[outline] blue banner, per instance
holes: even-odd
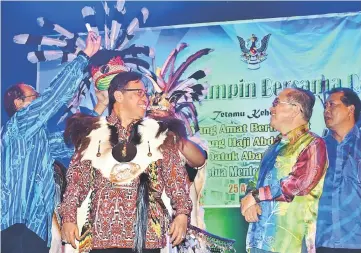
[[[213,48],[213,52],[197,61],[183,76],[189,76],[196,69],[208,69],[212,72],[206,78],[210,86],[207,97],[198,108],[201,136],[208,141],[209,149],[206,171],[206,181],[202,196],[201,203],[205,209],[205,218],[208,229],[220,235],[237,239],[237,249],[244,249],[245,223],[241,220],[239,211],[231,208],[239,208],[239,196],[245,193],[247,180],[253,176],[258,167],[262,154],[277,133],[269,126],[269,108],[274,98],[284,87],[300,87],[310,90],[318,97],[311,120],[311,130],[322,136],[325,127],[323,119],[322,92],[337,87],[350,87],[361,95],[361,12],[301,17],[189,25],[185,26],[150,28],[142,30],[135,40],[136,44],[151,46],[156,49],[155,67],[161,67],[169,54],[179,42],[186,42],[189,46],[177,57],[177,67],[191,54],[203,48]],[[40,63],[39,84],[48,84],[59,70],[58,63]],[[94,105],[90,97],[83,103],[90,108]],[[236,226],[231,223],[236,216],[240,221]],[[46,87],[39,86],[40,90]]]

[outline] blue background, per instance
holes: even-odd
[[[146,25],[150,27],[197,23],[226,21],[298,16],[331,13],[352,12],[361,11],[361,5],[359,1],[350,2],[344,1],[337,2],[329,1],[315,2],[311,1],[303,2],[264,2],[258,1],[248,2],[224,1],[220,2],[194,1],[132,1],[126,3],[127,11],[132,18],[141,7],[145,6],[150,10],[150,16]],[[90,1],[15,1],[1,1],[1,100],[6,89],[15,83],[22,82],[35,85],[36,81],[36,65],[27,61],[26,57],[28,52],[36,49],[35,47],[18,45],[12,42],[14,35],[23,33],[38,34],[44,34],[44,30],[37,25],[36,18],[42,16],[50,18],[55,22],[72,31],[85,32],[80,10],[86,5],[95,7],[100,15],[102,6],[100,2]],[[1,105],[1,126],[9,119]]]

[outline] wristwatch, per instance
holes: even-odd
[[[79,56],[80,55],[84,56],[89,62],[90,58],[88,55],[87,55],[81,50],[82,51],[79,51],[77,55]]]
[[[255,199],[257,203],[261,202],[259,198],[259,190],[257,189],[253,190],[252,189],[251,193],[254,198]]]

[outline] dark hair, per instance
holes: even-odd
[[[329,91],[328,94],[329,95],[340,92],[344,94],[343,95],[341,98],[342,103],[346,106],[349,106],[354,105],[355,108],[354,113],[354,119],[356,123],[358,121],[360,117],[361,105],[361,101],[356,92],[349,88],[340,87],[338,88],[334,88]]]
[[[315,102],[315,97],[313,93],[307,90],[300,88],[292,88],[292,90],[287,96],[288,100],[296,103],[301,104],[300,105],[302,109],[303,118],[308,122],[310,119],[312,115],[313,109]]]
[[[118,74],[111,80],[110,85],[108,89],[109,97],[109,104],[108,108],[109,110],[109,114],[110,114],[113,108],[114,102],[115,104],[115,99],[114,95],[115,91],[121,91],[121,90],[126,88],[127,84],[132,81],[137,81],[141,80],[142,76],[142,75],[136,72],[122,72]]]
[[[7,89],[4,95],[4,103],[5,109],[9,117],[13,116],[16,113],[17,109],[14,102],[16,98],[20,98],[25,95],[24,94],[23,90],[21,88],[21,84],[23,84],[24,83],[20,83],[16,84]]]

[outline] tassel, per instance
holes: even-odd
[[[138,252],[136,253],[141,253],[143,248],[145,247],[146,236],[148,221],[149,198],[149,178],[148,174],[142,173],[140,176],[140,182],[138,188],[137,200],[136,205],[137,205],[136,218],[136,224],[135,233],[134,246],[133,251]]]

